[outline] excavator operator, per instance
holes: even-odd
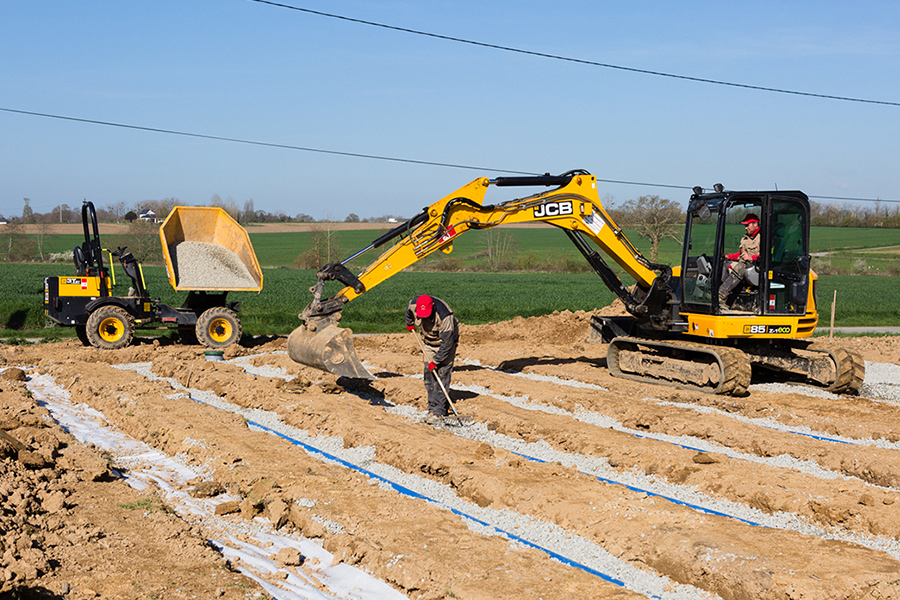
[[[726,308],[729,295],[741,284],[748,268],[752,267],[760,255],[759,217],[753,213],[749,213],[741,222],[745,227],[746,233],[741,239],[738,252],[726,255],[727,261],[723,267],[722,282],[718,293],[719,305]]]
[[[410,301],[407,307],[405,321],[408,330],[414,332],[419,328],[424,338],[424,383],[427,395],[428,415],[425,420],[427,424],[433,424],[448,415],[449,403],[442,390],[449,390],[450,383],[459,337],[459,323],[448,304],[441,299],[427,295],[421,295]],[[443,385],[443,389],[435,378],[439,378]]]

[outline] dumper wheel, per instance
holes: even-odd
[[[202,313],[196,324],[196,335],[201,344],[209,348],[225,348],[240,340],[242,333],[242,326],[235,312],[225,307],[213,307]]]
[[[107,305],[99,308],[90,314],[87,322],[86,331],[87,339],[93,347],[104,349],[119,349],[127,346],[132,343],[134,332],[134,319],[127,311],[120,307],[111,305]]]

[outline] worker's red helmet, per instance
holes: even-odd
[[[759,218],[756,214],[752,213],[749,213],[745,218],[745,219],[741,221],[741,224],[749,224],[750,222],[754,222],[759,223]]]
[[[426,318],[432,315],[433,308],[433,301],[431,297],[427,295],[420,295],[416,301],[416,316],[419,318]]]

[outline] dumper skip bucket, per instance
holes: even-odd
[[[262,291],[263,275],[246,230],[221,208],[213,207],[174,207],[159,229],[163,255],[170,283],[176,291]]]

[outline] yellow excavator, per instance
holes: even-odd
[[[555,175],[478,178],[425,208],[421,213],[383,235],[346,260],[325,265],[317,272],[312,301],[299,316],[303,322],[288,338],[288,353],[295,362],[350,378],[373,378],[361,363],[353,345],[350,330],[338,326],[344,305],[434,251],[452,252],[454,239],[466,232],[511,224],[543,222],[562,229],[609,289],[619,297],[630,316],[592,319],[592,337],[608,343],[607,366],[615,377],[721,394],[744,395],[751,381],[751,365],[781,380],[803,381],[839,393],[858,393],[865,375],[865,363],[858,353],[809,340],[818,322],[816,302],[817,275],[810,269],[809,239],[810,213],[808,197],[800,191],[726,191],[719,183],[709,192],[695,186],[688,207],[681,264],[673,267],[648,261],[630,242],[599,200],[596,178],[582,169]],[[725,274],[726,255],[736,249],[745,230],[741,223],[750,212],[759,217],[760,254],[725,304],[717,292]],[[546,187],[551,189],[492,205],[483,204],[489,187]],[[357,276],[344,266],[352,260],[393,240],[398,240]],[[325,282],[336,280],[347,286],[330,298],[322,298]],[[628,288],[602,256],[613,261],[637,283]]]

